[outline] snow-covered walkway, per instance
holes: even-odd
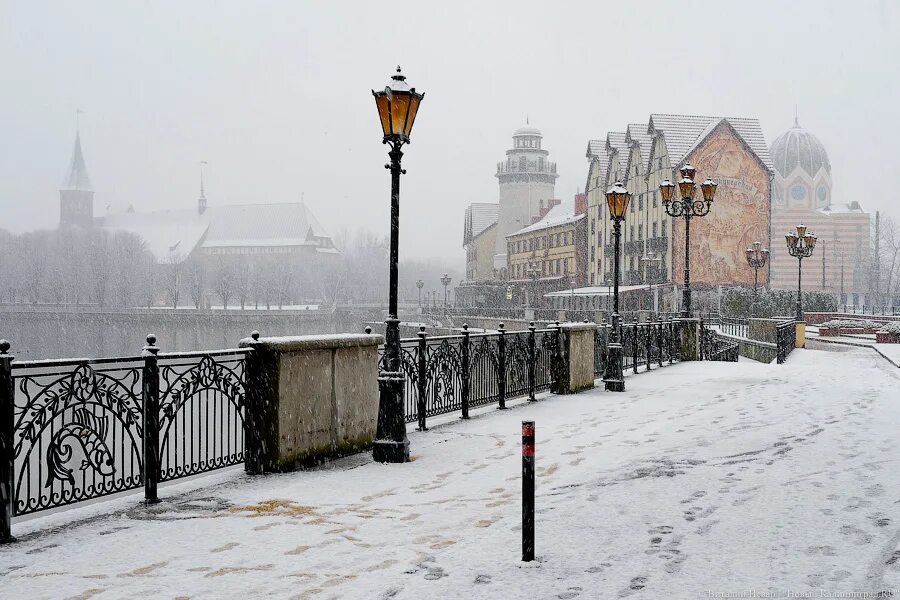
[[[627,379],[628,392],[558,396],[411,434],[413,462],[405,465],[374,465],[364,456],[350,457],[321,470],[251,479],[238,472],[216,475],[218,485],[181,492],[154,508],[144,508],[133,497],[14,525],[23,541],[0,549],[0,595],[4,598],[397,598],[703,598],[737,592],[900,591],[900,371],[865,348],[841,352],[795,351],[784,366],[751,362],[681,364]],[[523,566],[520,559],[520,420],[535,419],[538,445],[537,561]],[[68,525],[75,514],[119,510]]]

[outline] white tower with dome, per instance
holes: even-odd
[[[556,164],[548,160],[548,151],[542,148],[542,134],[538,129],[527,124],[513,132],[513,147],[506,151],[506,160],[497,164],[496,176],[499,181],[499,200],[498,223],[494,260],[494,271],[500,275],[507,267],[507,236],[539,220],[555,203],[555,182],[558,177],[556,170]]]

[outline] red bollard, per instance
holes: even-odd
[[[533,421],[522,421],[522,561],[528,562],[534,560],[534,501],[535,479],[535,426]]]

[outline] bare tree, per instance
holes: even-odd
[[[235,290],[235,271],[233,262],[227,257],[222,256],[217,262],[215,281],[215,290],[222,301],[223,305],[223,309],[227,309],[229,300]]]

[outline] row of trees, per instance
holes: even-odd
[[[65,228],[16,235],[0,230],[0,302],[12,304],[45,304],[94,305],[106,308],[165,306],[271,308],[302,304],[362,303],[385,304],[387,297],[387,240],[364,229],[353,234],[342,232],[335,241],[341,254],[204,255],[196,251],[186,257],[174,253],[160,262],[148,251],[142,239],[134,234],[98,229]],[[414,281],[421,279],[429,283],[425,290],[440,290],[439,278],[447,266],[435,260],[401,262],[400,297],[402,301],[415,302],[419,295]]]
[[[761,317],[794,316],[796,312],[796,304],[797,296],[795,291],[760,288],[755,294],[753,288],[730,288],[724,291],[721,301],[721,312],[723,316],[738,317],[756,316]],[[818,291],[803,291],[803,310],[811,312],[832,312],[838,310],[839,304],[837,296],[830,293]]]

